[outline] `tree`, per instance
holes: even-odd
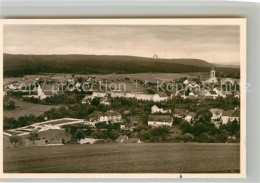
[[[33,141],[33,144],[36,144],[34,143],[35,141],[40,139],[39,136],[38,132],[31,132],[29,135],[28,139]]]
[[[118,131],[114,130],[112,130],[108,132],[108,137],[112,140],[116,140],[119,136],[120,135]]]
[[[195,123],[193,127],[193,131],[195,136],[200,136],[203,132],[207,132],[208,130],[208,128],[206,124],[199,122],[200,123]]]
[[[76,138],[79,142],[80,140],[85,138],[85,135],[83,131],[82,130],[78,130],[75,134],[75,140]]]
[[[96,97],[92,100],[91,104],[94,106],[96,106],[100,105],[100,98]]]
[[[151,136],[150,132],[146,131],[143,131],[142,133],[141,131],[140,138],[142,141],[149,140],[150,140]]]
[[[196,117],[198,117],[199,121],[205,123],[209,123],[211,121],[212,113],[207,109],[203,109],[199,110],[196,114]]]
[[[15,146],[16,148],[17,143],[21,142],[21,137],[19,136],[11,136],[10,135],[9,140],[13,145],[14,142]]]
[[[223,130],[219,135],[218,134],[216,138],[217,140],[217,141],[221,143],[225,143],[227,141],[228,137],[228,132],[225,130]]]
[[[188,133],[192,133],[192,127],[187,121],[183,120],[180,125],[180,129],[182,130],[182,134]]]

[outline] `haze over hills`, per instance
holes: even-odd
[[[69,73],[92,74],[101,74],[118,73],[122,74],[127,73],[143,73],[147,72],[162,73],[172,73],[195,72],[207,72],[214,65],[206,61],[198,59],[163,59],[157,58],[157,59],[141,57],[127,56],[90,55],[22,55],[4,54],[4,76],[22,76],[27,74],[50,73]],[[216,69],[229,70],[229,72],[237,72],[238,69],[232,68],[222,68],[220,67]]]

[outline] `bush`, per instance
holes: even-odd
[[[194,137],[193,135],[189,133],[185,133],[182,137],[182,140],[185,142],[189,142],[193,141]]]

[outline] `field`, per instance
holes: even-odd
[[[4,172],[7,173],[238,173],[240,170],[240,148],[239,144],[208,144],[186,143],[159,143],[145,144],[106,144],[84,145],[68,145],[56,147],[34,147],[4,148]]]
[[[14,101],[16,106],[20,106],[14,110],[5,110],[3,113],[5,118],[6,117],[13,117],[17,119],[18,117],[26,115],[32,114],[36,116],[43,114],[46,111],[51,110],[49,109],[54,108],[61,107],[58,105],[51,105],[35,104],[23,101],[22,99],[10,98],[10,100]]]

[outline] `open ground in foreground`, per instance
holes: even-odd
[[[240,169],[240,148],[239,144],[219,144],[167,143],[153,143],[151,144],[106,144],[84,145],[70,145],[51,147],[24,147],[20,148],[4,149],[4,172],[35,173],[224,173],[238,173]]]

